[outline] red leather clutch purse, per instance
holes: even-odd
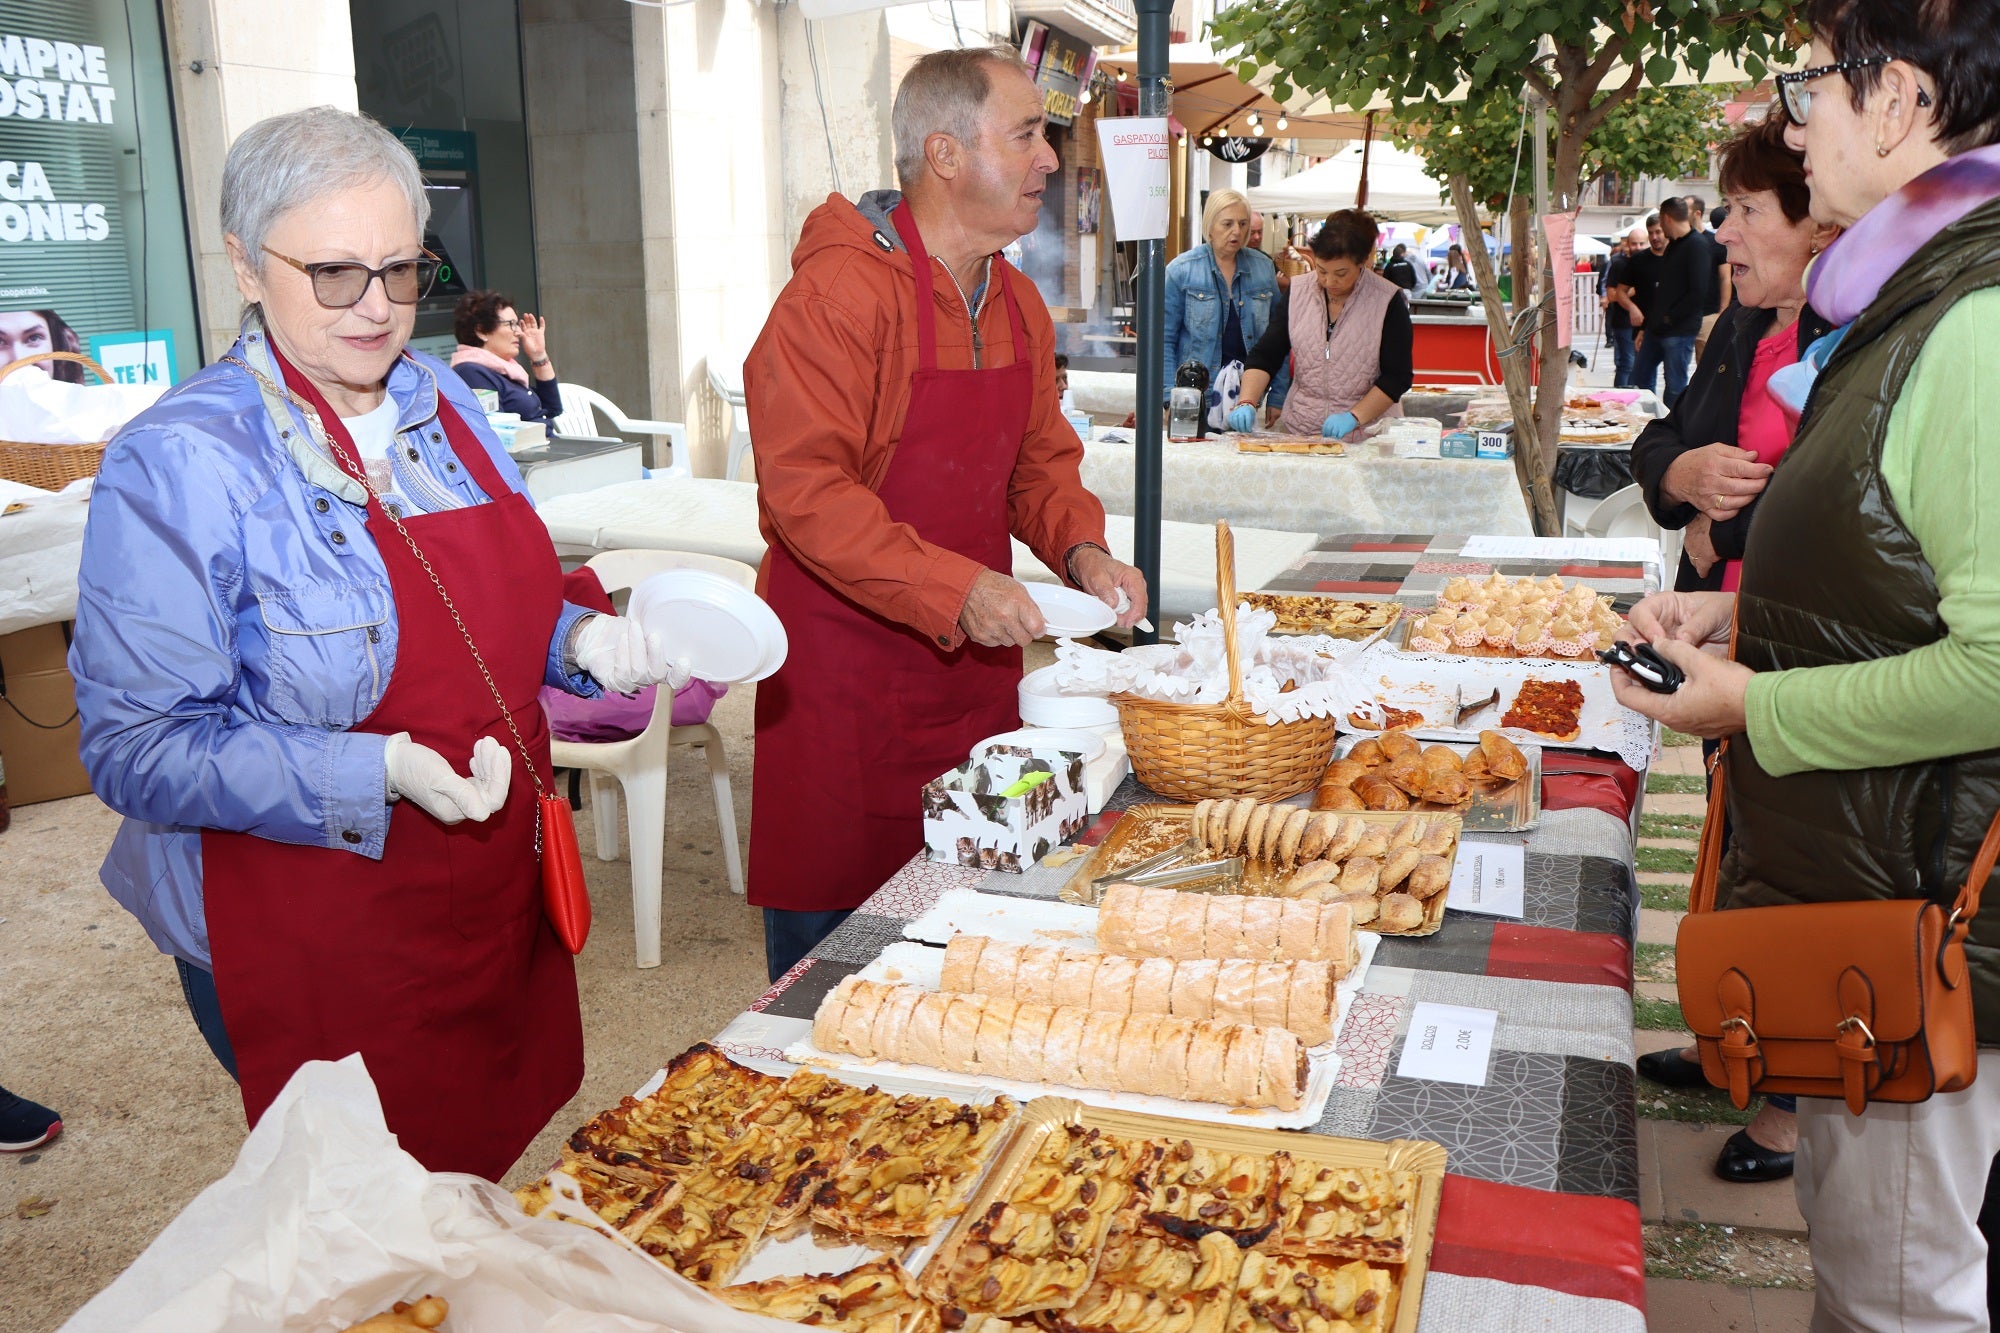
[[[541,873],[546,916],[563,944],[573,955],[580,953],[586,943],[592,920],[592,909],[585,880],[572,813],[564,797],[546,791],[538,797],[541,828]]]

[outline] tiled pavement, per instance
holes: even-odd
[[[1806,1232],[1788,1181],[1757,1185],[1726,1184],[1715,1177],[1711,1165],[1722,1144],[1736,1127],[1644,1119],[1640,1120],[1641,1206],[1647,1226],[1674,1223],[1700,1223],[1798,1238]],[[1809,1326],[1812,1304],[1811,1292],[1654,1277],[1647,1282],[1648,1320],[1652,1333],[1803,1333]],[[1672,945],[1681,913],[1649,909],[1641,912],[1639,943]],[[1644,812],[1653,815],[1702,815],[1705,799],[1698,794],[1652,793],[1645,800]],[[1699,746],[1662,747],[1653,770],[1655,774],[1700,774],[1702,762]],[[1675,1047],[1686,1041],[1686,1033],[1637,1032],[1639,1052]],[[1668,1000],[1676,998],[1672,982],[1639,982],[1638,993]],[[1688,876],[1662,872],[1640,872],[1641,883],[1686,885]],[[1641,845],[1675,846],[1674,842],[1645,838]]]

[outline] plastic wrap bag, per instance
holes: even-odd
[[[0,379],[0,439],[20,442],[58,444],[91,444],[109,441],[124,425],[155,402],[164,391],[164,385],[82,385],[56,379],[31,367]]]
[[[196,1197],[127,1270],[64,1325],[64,1333],[257,1333],[279,1328],[334,1333],[403,1301],[433,1293],[450,1301],[447,1333],[772,1333],[792,1326],[729,1308],[626,1243],[575,1224],[523,1215],[509,1192],[473,1176],[429,1173],[395,1143],[360,1055],[302,1066],[250,1134],[231,1172]]]

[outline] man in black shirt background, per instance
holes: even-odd
[[[1665,388],[1660,400],[1671,409],[1685,387],[1713,275],[1711,252],[1706,241],[1693,233],[1686,198],[1670,197],[1659,206],[1660,227],[1666,239],[1665,250],[1657,255],[1656,283],[1651,304],[1644,305],[1643,338],[1637,356],[1634,377],[1636,387],[1654,389],[1660,369],[1665,369]]]
[[[1639,256],[1649,253],[1649,238],[1645,227],[1633,227],[1608,262],[1602,278],[1606,339],[1613,353],[1614,388],[1631,388],[1636,353],[1634,316],[1643,310],[1637,297]]]
[[[1390,258],[1382,269],[1382,275],[1407,293],[1414,292],[1422,282],[1415,265],[1407,256],[1407,245],[1398,242],[1393,248]]]
[[[1694,348],[1694,357],[1698,361],[1706,344],[1709,334],[1719,315],[1732,302],[1733,288],[1726,247],[1719,242],[1712,227],[1706,202],[1701,196],[1687,196],[1693,234],[1708,246],[1710,253],[1710,286]]]

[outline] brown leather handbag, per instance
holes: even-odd
[[[1725,1089],[1739,1110],[1756,1094],[1778,1093],[1842,1099],[1857,1116],[1870,1101],[1912,1103],[1969,1086],[1977,1073],[1977,1049],[1973,1005],[1964,945],[1984,885],[2000,856],[2000,814],[1990,826],[1952,910],[1926,899],[1864,900],[1715,911],[1724,817],[1722,768],[1716,763],[1688,913],[1679,925],[1676,960],[1680,1004],[1710,1083]]]

